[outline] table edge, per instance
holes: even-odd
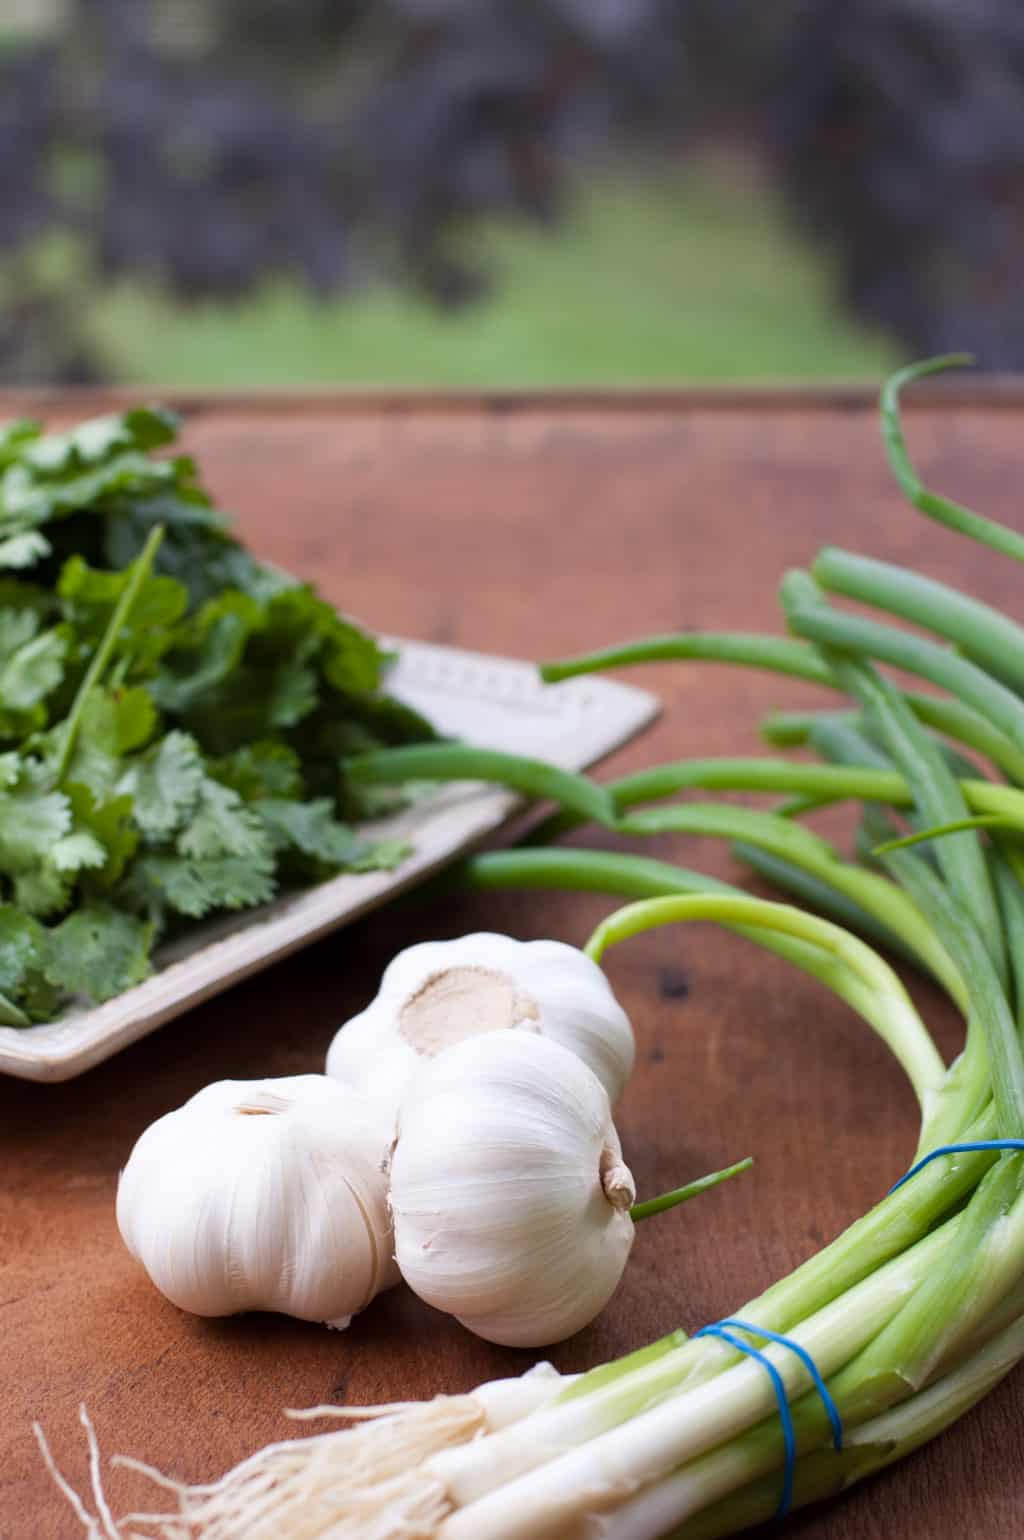
[[[328,388],[199,390],[168,385],[16,387],[0,388],[0,418],[23,414],[67,413],[76,414],[122,409],[145,400],[161,402],[189,418],[237,412],[278,415],[328,412],[343,415],[412,415],[420,412],[495,415],[555,414],[585,411],[625,413],[696,411],[877,411],[878,388],[875,384],[838,382],[818,384],[788,383],[659,386],[473,390]],[[916,385],[903,401],[906,408],[1024,408],[1024,376],[986,375],[962,379],[931,380]]]

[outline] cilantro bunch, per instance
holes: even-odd
[[[282,887],[393,864],[402,852],[394,842],[367,843],[352,826],[382,805],[344,783],[340,762],[355,751],[434,736],[424,719],[381,692],[387,657],[368,634],[338,615],[312,588],[258,562],[233,538],[186,456],[152,456],[175,439],[177,420],[163,410],[139,410],[85,422],[68,433],[46,435],[24,420],[0,427],[0,1023],[21,1026],[51,1018],[73,997],[100,1002],[139,982],[150,970],[155,941],[214,912],[244,909],[268,901]]]

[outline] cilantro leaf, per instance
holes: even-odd
[[[0,423],[0,468],[24,455],[29,444],[40,437],[41,429],[37,423],[29,419],[15,419]]]
[[[246,802],[264,798],[300,798],[302,790],[301,762],[297,753],[286,744],[273,740],[261,740],[241,747],[231,754],[209,762],[208,770],[215,778],[236,791]]]
[[[0,608],[0,661],[5,660],[36,635],[39,629],[40,623],[38,616],[29,608],[5,608]]]
[[[8,518],[20,521],[29,526],[37,526],[82,510],[90,509],[113,495],[126,492],[153,492],[175,481],[178,471],[173,461],[151,461],[142,452],[128,451],[102,463],[79,470],[60,478],[36,475],[26,463],[15,463],[8,466],[0,482],[0,502]]]
[[[199,524],[194,515],[194,505],[180,496],[180,488],[143,497],[113,498],[105,532],[104,558],[112,567],[125,567],[137,558],[151,529],[158,524],[165,526],[165,537],[157,560],[157,570],[178,580],[188,591],[191,608],[195,609],[229,589],[240,591],[262,602],[296,583],[294,578],[262,565],[225,533],[221,525]],[[211,511],[211,519],[221,518]]]
[[[0,611],[0,703],[4,710],[26,710],[40,703],[62,682],[69,643],[68,629],[60,626],[40,633],[38,617],[29,609],[16,610],[4,609]]]
[[[123,756],[147,742],[156,726],[157,714],[146,690],[140,687],[110,690],[96,686],[88,695],[83,706],[73,750],[64,775],[64,785],[81,784],[101,799],[111,793],[123,769]],[[46,736],[45,748],[54,763],[58,762],[63,747],[65,724],[61,723]]]
[[[173,641],[173,628],[185,612],[188,602],[186,590],[173,579],[159,574],[146,577],[119,641],[120,659],[147,673]],[[131,568],[119,573],[94,569],[80,556],[73,556],[63,565],[57,587],[64,616],[82,640],[94,646],[99,643],[131,578]]]
[[[271,727],[281,728],[294,726],[315,709],[318,699],[317,677],[311,668],[295,664],[286,664],[274,671],[270,679],[267,700],[267,718]]]
[[[350,861],[346,862],[346,869],[355,872],[368,872],[378,870],[394,870],[409,856],[413,848],[409,841],[396,839],[385,839],[362,845]]]
[[[379,685],[383,655],[375,640],[350,622],[335,614],[329,637],[329,643],[324,664],[324,674],[334,689],[350,694],[367,694],[375,691]]]
[[[163,924],[166,909],[196,920],[217,909],[240,910],[268,901],[275,895],[271,859],[253,860],[230,856],[196,861],[173,855],[145,855],[133,864],[126,896],[147,910],[154,919]]]
[[[174,648],[164,657],[160,671],[149,682],[150,693],[160,706],[171,711],[184,712],[204,693],[219,684],[237,667],[249,636],[262,622],[261,606],[252,597],[237,591],[230,591],[204,605],[192,622],[181,630]]]
[[[43,778],[41,766],[34,769],[26,762],[18,785],[0,793],[0,872],[12,882],[15,899],[30,915],[46,916],[61,911],[67,904],[78,873],[104,869],[108,860],[108,849],[88,821],[76,821],[73,801],[61,791],[42,789],[32,781]]]
[[[40,986],[48,998],[51,992],[42,979],[41,964],[48,935],[40,923],[12,904],[1,904],[0,909],[0,1024],[24,1028],[40,1017],[32,1010],[39,1002]]]
[[[46,934],[44,927],[22,910],[11,904],[0,904],[0,991],[7,996],[17,996],[29,972],[39,965]]]
[[[188,825],[177,839],[177,849],[181,855],[194,860],[233,856],[254,860],[266,859],[270,853],[270,844],[263,822],[234,791],[211,778],[205,776],[200,785],[197,808]]]
[[[129,796],[117,796],[105,801],[98,800],[86,785],[69,783],[67,790],[76,829],[80,835],[88,835],[102,850],[103,860],[95,865],[102,868],[93,874],[92,881],[107,890],[120,880],[127,864],[134,855],[139,845],[139,836],[132,824],[133,803]]]
[[[171,834],[184,823],[195,806],[204,777],[201,755],[194,739],[181,731],[171,731],[127,770],[118,782],[117,791],[133,800],[135,822],[145,835],[155,841]]]
[[[141,408],[87,420],[67,431],[39,437],[36,425],[25,422],[9,425],[8,430],[21,431],[26,445],[21,455],[22,463],[34,472],[46,476],[62,475],[73,469],[100,463],[121,450],[149,450],[167,445],[176,436],[178,421],[176,415],[164,409]]]
[[[47,538],[36,530],[25,528],[15,528],[8,530],[0,525],[0,568],[19,569],[26,568],[50,553],[51,545]]]
[[[370,635],[335,612],[310,586],[259,562],[233,538],[187,456],[152,458],[176,436],[173,414],[146,409],[103,417],[45,437],[31,422],[0,425],[0,739],[10,751],[0,753],[0,896],[0,959],[0,1023],[19,1025],[52,1017],[69,995],[105,999],[146,975],[153,935],[212,913],[248,908],[272,898],[278,882],[393,865],[406,851],[397,841],[367,842],[338,816],[339,798],[350,798],[338,766],[347,751],[433,735],[424,721],[380,692],[389,659]],[[35,566],[35,583],[14,574]]]
[[[38,866],[24,869],[12,875],[14,901],[32,916],[49,917],[63,912],[68,906],[74,884],[74,874],[61,873],[50,861]]]
[[[306,802],[276,798],[265,798],[254,804],[254,809],[262,819],[277,850],[293,850],[314,860],[319,866],[336,869],[344,865],[356,854],[360,844],[352,828],[336,820],[334,801],[327,798]]]
[[[4,791],[0,796],[0,871],[13,874],[44,861],[50,848],[70,830],[72,819],[71,806],[66,796],[56,791],[46,792],[29,787]]]
[[[0,755],[0,790],[6,790],[16,785],[21,776],[23,767],[21,758],[16,751],[8,751]]]
[[[82,995],[101,1003],[138,983],[150,972],[149,953],[153,935],[152,925],[107,904],[89,901],[49,931],[43,973],[48,982],[72,996]]]
[[[98,839],[87,829],[77,829],[60,839],[50,848],[49,859],[57,873],[76,873],[83,870],[103,867],[106,861],[106,851]]]
[[[32,1025],[32,1018],[23,1011],[11,1000],[0,992],[0,1025],[23,1028]]]

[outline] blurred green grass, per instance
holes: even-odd
[[[288,282],[274,281],[240,304],[180,307],[138,282],[102,291],[92,311],[91,330],[112,378],[130,383],[215,387],[345,385],[473,388],[661,384],[677,381],[875,379],[900,360],[892,344],[859,328],[839,309],[824,261],[789,229],[769,189],[748,166],[718,156],[640,180],[607,175],[584,183],[558,225],[546,231],[496,219],[468,234],[460,249],[483,263],[495,282],[482,302],[454,312],[440,310],[405,290],[378,284],[322,305]]]

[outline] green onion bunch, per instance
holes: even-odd
[[[735,1313],[757,1331],[736,1333],[764,1353],[782,1379],[795,1433],[794,1507],[829,1496],[897,1460],[940,1432],[984,1396],[1024,1355],[1024,627],[967,594],[906,569],[830,548],[781,584],[788,638],[729,633],[656,637],[542,667],[546,681],[656,659],[698,659],[764,668],[829,686],[845,699],[834,709],[773,717],[764,728],[771,744],[814,749],[817,763],[779,757],[695,759],[657,766],[606,785],[535,761],[454,744],[424,744],[366,754],[347,765],[353,785],[456,778],[495,781],[556,808],[522,848],[472,857],[460,878],[473,888],[526,887],[598,891],[631,901],[599,925],[586,950],[593,957],[651,927],[710,919],[770,949],[819,978],[853,1007],[890,1047],[914,1087],[922,1117],[913,1173],[816,1256]],[[467,1434],[418,1458],[374,1508],[374,1535],[423,1534],[452,1540],[535,1540],[544,1535],[609,1540],[713,1540],[774,1516],[787,1461],[783,1424],[769,1374],[727,1340],[676,1335],[584,1377],[507,1426]],[[700,873],[644,856],[557,845],[558,835],[585,822],[638,838],[672,831],[720,837],[792,901],[766,902]],[[919,511],[1015,560],[1024,560],[1024,538],[924,488],[911,464],[901,431],[898,396],[903,385],[954,360],[935,360],[900,372],[883,389],[882,414],[888,456],[903,489]],[[964,1049],[948,1067],[882,951],[931,973],[965,1018]],[[802,823],[806,813],[841,800],[861,806],[854,860]],[[841,1447],[805,1362],[762,1332],[784,1333],[813,1358],[842,1421]],[[774,811],[735,806],[714,796],[733,789],[779,796]],[[369,1476],[345,1509],[353,1524],[374,1483]],[[833,595],[871,607],[871,617],[836,606]],[[880,665],[912,675],[915,688],[902,688]],[[422,1529],[408,1519],[429,1489]],[[386,1420],[398,1438],[404,1412]],[[676,800],[683,790],[708,800]]]

